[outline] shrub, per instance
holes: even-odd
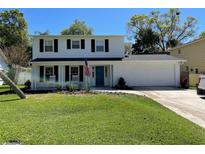
[[[57,84],[56,87],[57,90],[61,90],[62,89],[60,84]]]
[[[73,85],[67,85],[66,88],[66,90],[70,92],[74,92],[74,91],[78,90],[78,87],[77,87]]]
[[[69,86],[71,85],[66,85],[66,87],[65,87],[68,92],[69,90]]]
[[[28,88],[26,89],[31,89],[31,82],[32,81],[28,80],[23,84]]]
[[[186,72],[182,72],[181,75],[180,82],[181,88],[183,88],[188,89],[189,87],[189,74]]]
[[[120,77],[116,86],[115,87],[116,89],[120,89],[124,90],[123,89],[125,90],[132,89],[126,85],[126,80],[125,82],[124,78]]]

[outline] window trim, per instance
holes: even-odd
[[[92,66],[92,78],[95,78],[95,66]]]
[[[53,75],[55,75],[54,72],[54,66],[53,65],[51,66],[47,65],[49,66],[44,66],[44,82],[50,82],[48,81],[50,80],[46,81],[46,68],[50,68],[48,67],[52,68],[53,72]]]
[[[79,66],[77,65],[70,65],[70,71],[69,69],[70,73],[70,81],[73,82],[79,82],[80,80]],[[77,67],[78,69],[78,81],[76,81],[72,80],[72,71],[71,71],[73,67]]]
[[[47,53],[51,52],[54,52],[54,40],[52,39],[47,39],[45,40],[44,41],[44,52],[49,52]],[[52,41],[52,51],[46,51],[45,49],[46,45],[46,41]]]
[[[105,52],[105,40],[96,40],[95,43],[95,48],[96,50],[94,51],[99,52]],[[98,41],[102,41],[103,43],[103,51],[98,51],[97,48],[98,45],[97,44]]]
[[[71,49],[74,50],[80,50],[81,48],[81,40],[79,39],[75,39],[77,40],[71,40]],[[73,48],[73,41],[78,41],[79,43],[79,48]]]

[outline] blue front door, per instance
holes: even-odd
[[[101,87],[99,86],[104,86],[104,66],[96,66],[96,86]]]

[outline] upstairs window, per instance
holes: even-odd
[[[104,50],[104,41],[96,41],[96,51],[99,52],[103,52]]]
[[[53,52],[53,41],[51,40],[45,40],[45,52]]]
[[[80,41],[78,40],[73,40],[72,43],[72,49],[80,49]]]

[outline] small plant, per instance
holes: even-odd
[[[78,85],[78,89],[81,90],[83,89],[83,85],[81,83]]]
[[[71,85],[66,85],[66,87],[65,87],[68,92],[69,90],[69,86]]]
[[[72,92],[76,91],[76,90],[79,88],[73,85],[67,85],[66,88],[67,91]]]
[[[69,85],[69,90],[70,92],[74,92],[75,90],[75,88],[72,84],[70,87]]]
[[[57,90],[60,91],[62,89],[60,84],[57,84],[56,87]]]
[[[189,74],[185,72],[182,72],[181,75],[180,82],[181,88],[183,88],[188,89],[189,87]]]

